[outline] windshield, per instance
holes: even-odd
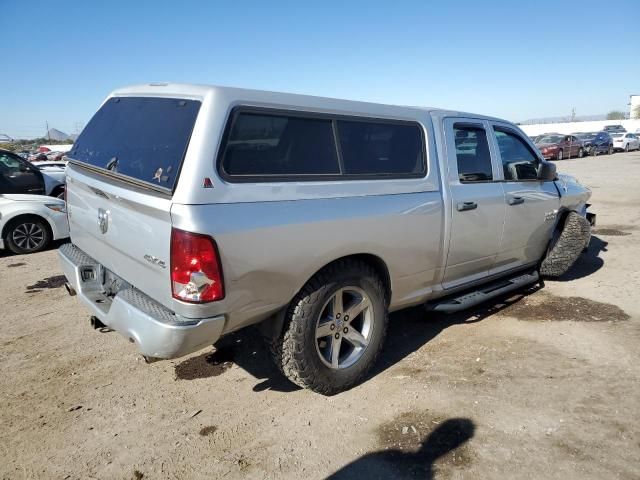
[[[558,135],[547,135],[549,136],[544,136],[540,138],[539,138],[537,143],[551,144],[552,143],[558,143],[562,141],[562,136]]]
[[[176,182],[183,159],[200,106],[199,101],[166,98],[144,97],[115,97],[109,99],[94,116],[76,141],[68,156],[72,159],[171,190],[175,187]]]

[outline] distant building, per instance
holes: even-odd
[[[629,118],[634,119],[640,119],[640,95],[630,95],[630,113]]]

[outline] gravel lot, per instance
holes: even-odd
[[[55,250],[27,256],[0,255],[0,393],[0,474],[1,478],[278,478],[560,478],[565,479],[640,478],[640,251],[637,246],[640,235],[640,152],[562,161],[558,170],[575,175],[593,189],[592,208],[598,215],[598,223],[588,251],[565,277],[536,290],[457,316],[438,316],[415,309],[394,314],[382,362],[364,385],[330,398],[295,388],[275,370],[258,335],[248,332],[222,340],[217,351],[208,349],[179,360],[145,365],[130,343],[115,333],[102,333],[90,329],[87,311],[65,293]]]

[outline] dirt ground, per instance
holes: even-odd
[[[417,308],[392,315],[389,338],[380,362],[368,380],[353,390],[328,398],[292,386],[275,370],[259,337],[249,331],[224,339],[215,353],[213,347],[179,360],[145,364],[130,343],[115,333],[103,333],[90,329],[87,311],[66,294],[54,250],[28,256],[0,255],[0,477],[5,478],[115,479],[260,478],[474,478],[640,479],[640,215],[640,153],[631,153],[559,162],[559,171],[575,175],[593,189],[592,208],[598,215],[598,223],[588,251],[563,279],[499,302],[456,316],[436,316]]]

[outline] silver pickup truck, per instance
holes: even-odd
[[[94,326],[105,325],[130,339],[148,360],[177,357],[214,344],[221,336],[256,323],[270,342],[276,363],[293,383],[329,395],[349,388],[362,380],[382,350],[390,311],[424,303],[429,310],[455,312],[549,276],[563,275],[587,245],[594,216],[587,212],[590,191],[570,177],[557,176],[554,164],[545,161],[526,135],[514,124],[495,118],[445,110],[384,105],[243,89],[177,84],[148,84],[116,90],[107,98],[68,153],[67,196],[71,241],[58,251],[70,294],[76,294],[89,309]]]

